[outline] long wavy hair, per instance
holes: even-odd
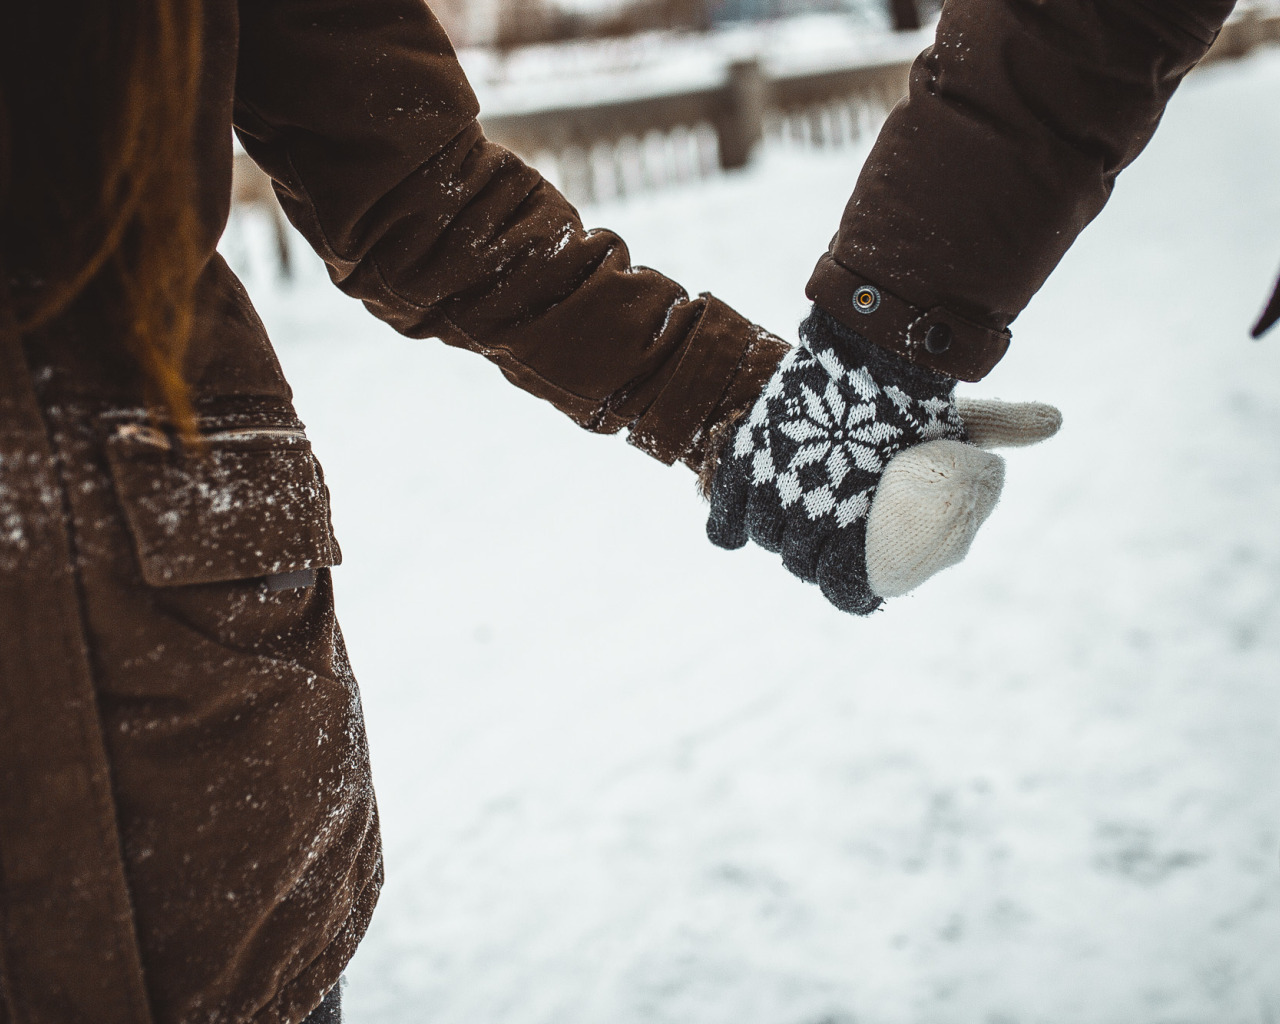
[[[163,408],[184,435],[193,431],[194,417],[182,363],[192,327],[195,283],[202,268],[196,239],[199,228],[193,185],[194,133],[201,65],[202,0],[72,0],[59,3],[14,0],[0,16],[0,310],[22,335],[52,322],[77,304],[110,305],[102,320],[139,365],[149,403]]]

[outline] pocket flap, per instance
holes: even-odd
[[[273,427],[202,428],[204,451],[185,450],[161,430],[135,422],[115,426],[106,444],[113,481],[135,544],[144,581],[153,586],[179,586],[273,576],[340,564],[341,554],[332,532],[328,491],[318,464],[301,429]]]

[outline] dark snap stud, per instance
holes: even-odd
[[[881,297],[879,291],[871,286],[864,286],[857,289],[854,294],[853,301],[854,308],[859,312],[865,314],[873,313],[880,306]]]
[[[924,349],[931,354],[941,354],[949,349],[953,340],[953,332],[949,325],[942,323],[934,323],[928,330],[924,339]]]

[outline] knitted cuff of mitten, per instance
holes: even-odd
[[[697,474],[699,491],[704,498],[709,498],[711,485],[724,443],[732,434],[732,426],[748,413],[779,364],[791,347],[784,341],[761,330],[746,348],[739,366],[704,428],[681,460]]]
[[[864,365],[881,387],[895,386],[916,399],[953,394],[957,380],[939,372],[911,363],[890,351],[875,345],[814,304],[808,317],[799,325],[799,334],[803,344],[812,351],[832,346],[848,365]]]
[[[833,347],[852,365],[864,365],[883,386],[896,386],[915,399],[952,394],[956,382],[954,378],[910,363],[891,352],[874,345],[814,304],[799,328],[801,340],[808,349]],[[767,334],[752,344],[744,358],[743,364],[695,447],[683,459],[698,475],[699,492],[709,500],[713,480],[724,450],[733,433],[733,426],[747,414],[789,347]]]

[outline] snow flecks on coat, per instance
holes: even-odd
[[[18,450],[0,451],[0,571],[16,571],[29,555],[32,535],[31,517],[36,516],[43,520],[61,515],[61,499],[54,469],[37,453]]]
[[[44,409],[53,454],[22,463],[24,492],[9,487],[15,455],[0,443],[0,522],[11,508],[31,519],[33,506],[67,534],[72,560],[57,571],[75,572],[83,600],[84,646],[94,665],[94,689],[116,805],[104,825],[126,874],[134,920],[131,929],[158,1020],[192,1022],[257,1018],[294,981],[322,991],[331,986],[367,924],[381,879],[379,839],[360,700],[335,617],[329,568],[339,560],[322,473],[290,408],[276,409],[205,416],[200,423],[204,444],[189,451],[132,411],[59,406]],[[303,565],[310,585],[273,589],[266,578]],[[24,534],[32,550],[16,569],[31,573],[41,531]],[[33,505],[32,480],[49,493]],[[299,1019],[286,1006],[279,1019]]]

